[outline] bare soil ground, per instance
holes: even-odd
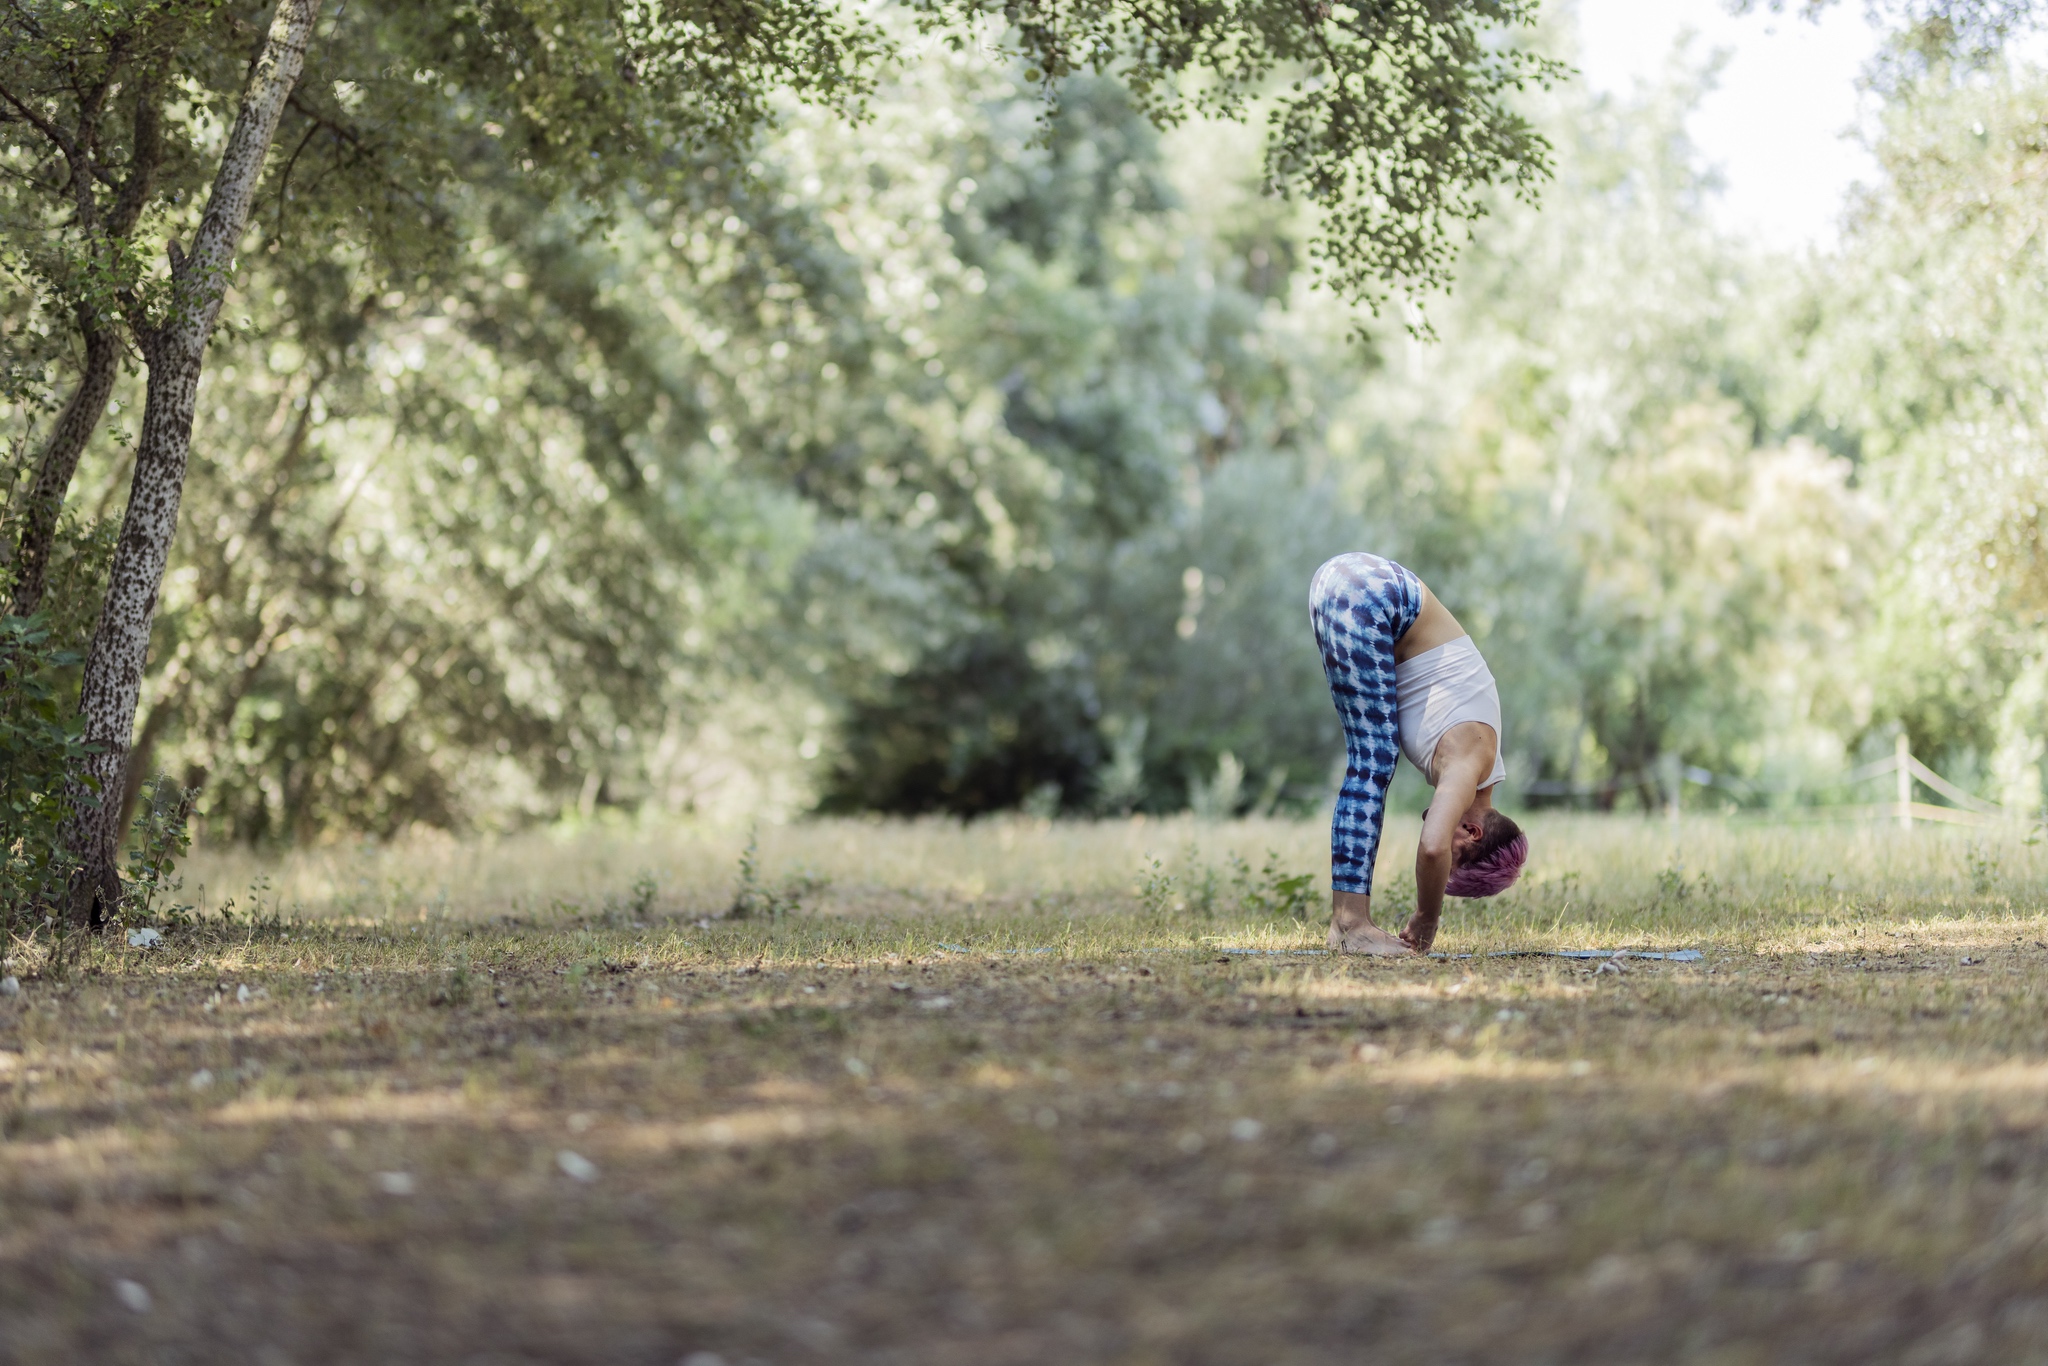
[[[1204,864],[1178,855],[1143,898],[1123,842],[1097,865],[1041,830],[1037,890],[964,896],[854,875],[788,871],[787,851],[831,845],[847,828],[785,831],[764,884],[798,904],[778,920],[716,921],[612,858],[613,892],[492,917],[389,906],[373,915],[308,902],[271,921],[179,929],[157,950],[98,945],[64,972],[17,944],[21,994],[0,999],[0,1355],[7,1362],[778,1363],[1948,1363],[2048,1361],[2048,936],[2032,849],[1923,836],[1908,861],[1876,867],[1891,837],[1717,832],[1690,871],[1612,852],[1649,835],[1581,823],[1538,831],[1548,862],[1527,888],[1448,922],[1451,952],[1581,941],[1702,948],[1700,964],[1499,958],[1393,963],[1233,953],[1315,942],[1309,930],[1245,917],[1241,891],[1199,904]],[[865,858],[893,840],[948,838],[867,826]]]

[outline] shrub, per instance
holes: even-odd
[[[65,794],[65,774],[88,751],[66,673],[80,665],[79,653],[54,643],[46,614],[0,617],[0,930],[12,937],[41,917],[38,909],[59,897],[75,866],[62,846],[61,831],[72,807]]]

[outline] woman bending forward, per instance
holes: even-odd
[[[1332,823],[1333,914],[1328,940],[1333,951],[1400,956],[1428,952],[1438,929],[1443,896],[1488,897],[1515,882],[1528,855],[1528,840],[1516,824],[1492,807],[1493,792],[1506,775],[1500,752],[1501,707],[1494,678],[1464,629],[1413,572],[1385,558],[1363,552],[1340,555],[1320,567],[1311,584],[1312,623],[1346,738],[1349,764]],[[1416,854],[1417,909],[1398,937],[1375,925],[1370,914],[1371,883],[1391,778],[1404,752],[1435,789]]]

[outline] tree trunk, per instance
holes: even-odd
[[[111,327],[100,325],[87,328],[85,365],[76,390],[64,408],[38,462],[37,476],[29,494],[19,537],[16,560],[18,570],[11,612],[16,616],[32,615],[41,604],[57,524],[66,494],[82,454],[104,412],[119,372],[120,343]]]
[[[72,912],[93,929],[119,904],[117,856],[123,780],[157,598],[176,528],[205,347],[231,275],[233,259],[283,108],[302,67],[320,0],[279,0],[265,46],[255,65],[189,257],[173,248],[170,304],[162,322],[136,326],[148,373],[146,399],[131,488],[99,621],[85,663],[80,704],[86,739],[93,747],[66,785],[74,813],[67,827],[67,843],[80,866],[71,886]]]
[[[39,461],[15,553],[19,569],[14,592],[13,615],[28,616],[37,609],[44,594],[57,523],[83,451],[101,419],[119,373],[121,349],[113,320],[90,301],[79,306],[78,315],[86,349],[85,363],[77,389],[65,407]],[[151,195],[162,162],[160,71],[145,78],[135,90],[134,149],[130,167],[104,225],[94,225],[89,187],[81,203],[81,223],[99,233],[102,249],[113,249],[132,232]],[[82,167],[74,166],[73,173],[88,188],[91,181]]]

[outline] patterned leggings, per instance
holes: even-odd
[[[1334,700],[1345,734],[1349,761],[1332,822],[1332,886],[1335,891],[1369,893],[1383,824],[1385,799],[1400,754],[1395,662],[1395,644],[1414,622],[1422,607],[1422,585],[1412,571],[1373,554],[1357,552],[1337,556],[1320,567],[1312,581],[1310,597],[1313,626]]]

